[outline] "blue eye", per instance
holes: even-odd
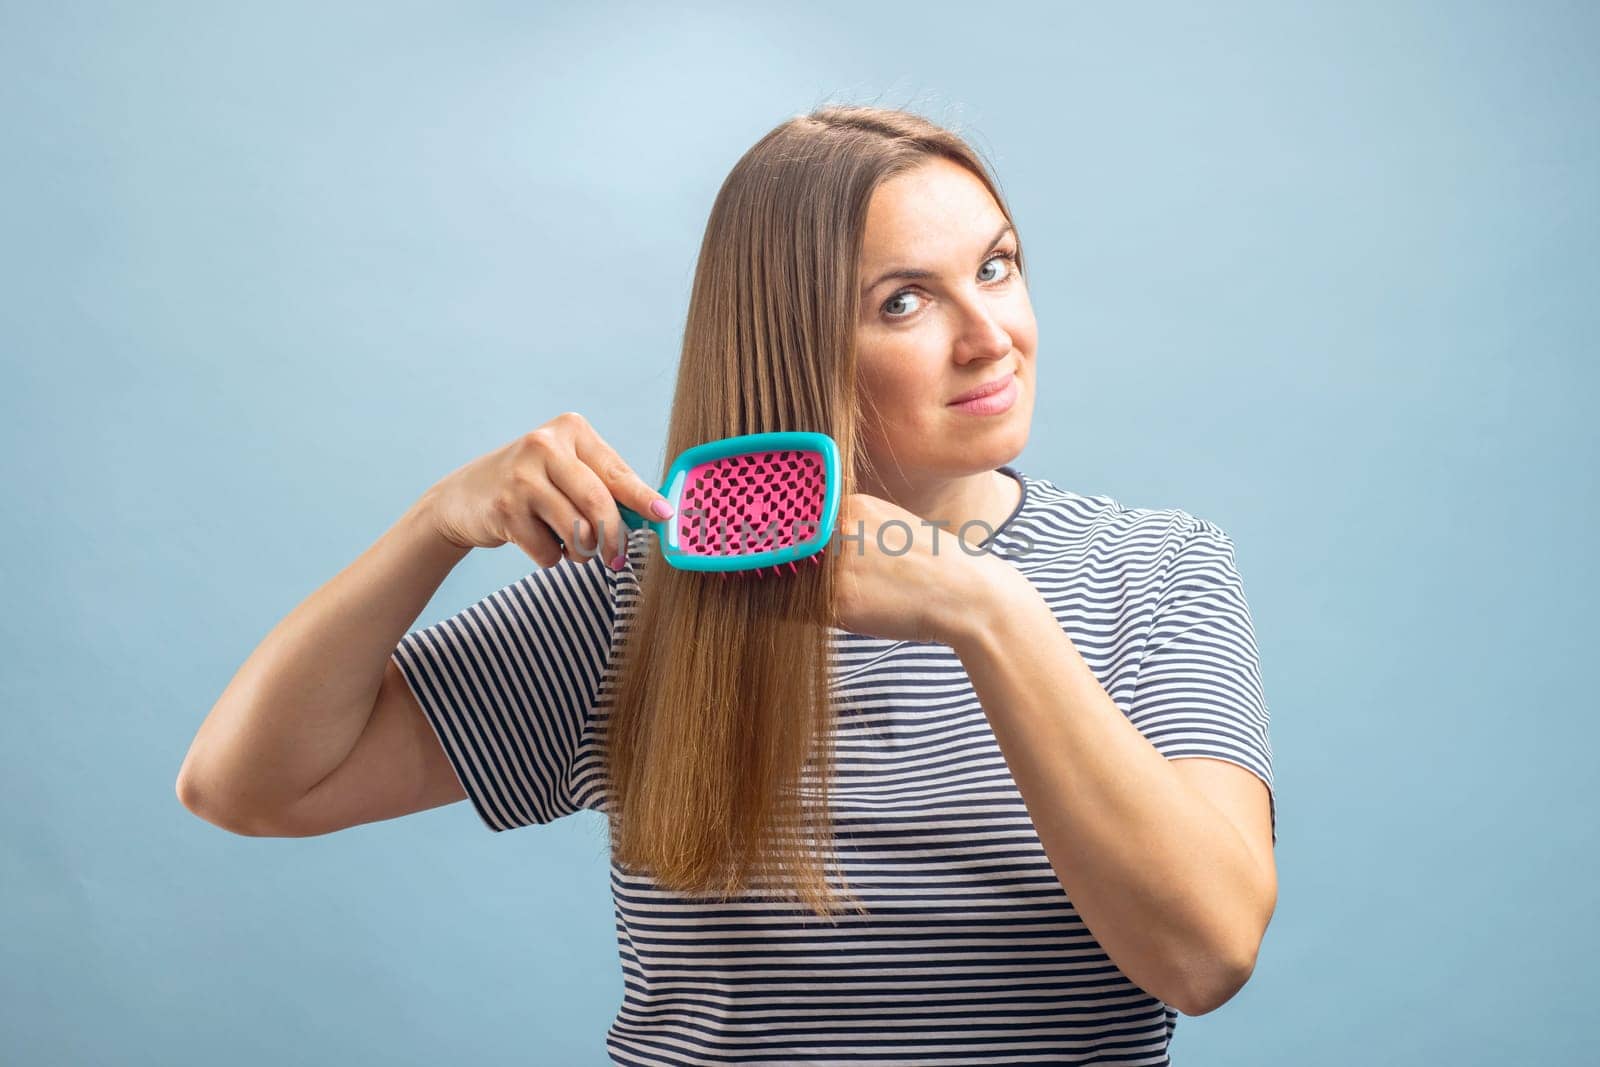
[[[997,284],[1005,284],[1018,276],[1017,253],[1010,251],[997,251],[985,260],[984,267],[998,259],[1007,261],[1008,267],[1006,274],[998,279],[989,280]],[[893,314],[888,311],[890,305],[904,298],[917,296],[917,289],[913,286],[897,291],[886,300],[881,309],[889,319],[902,319],[909,318],[910,314]]]
[[[884,305],[885,311],[896,301],[916,296],[914,289],[907,289],[896,293],[887,300]],[[890,313],[889,318],[903,318],[907,315],[898,315]]]
[[[985,266],[998,259],[1002,259],[1007,261],[1009,265],[1008,267],[1007,276],[1015,275],[1016,271],[1016,254],[1011,252],[1002,251],[997,253],[985,261]]]

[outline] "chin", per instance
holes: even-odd
[[[983,473],[1014,462],[1020,456],[1027,439],[1025,422],[1021,432],[988,435],[982,440],[970,440],[962,442],[958,453],[950,458],[946,466],[946,474],[953,477]]]
[[[980,469],[991,470],[1001,466],[1014,464],[1021,454],[1027,442],[1028,436],[1028,424],[1022,421],[1016,431],[997,436],[993,445],[974,450],[977,456],[981,456],[983,462]]]

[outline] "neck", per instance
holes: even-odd
[[[941,533],[957,535],[964,523],[977,520],[984,525],[970,528],[963,539],[975,546],[1010,517],[1020,500],[1022,488],[1015,478],[997,470],[986,470],[974,474],[952,478],[909,479],[897,477],[891,472],[879,472],[877,479],[863,477],[859,491],[885,499],[940,527]]]

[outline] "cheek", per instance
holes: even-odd
[[[1018,309],[1008,330],[1013,340],[1014,345],[1026,354],[1030,354],[1035,350],[1037,342],[1037,324],[1025,291]]]
[[[870,370],[861,368],[861,381],[864,390],[878,409],[881,418],[888,424],[901,424],[914,420],[915,414],[934,392],[936,384],[924,380],[917,375],[913,367],[905,365],[899,367],[877,366]]]
[[[1018,342],[1019,347],[1030,353],[1036,349],[1038,332],[1035,319],[1030,315],[1021,326],[1021,338]]]

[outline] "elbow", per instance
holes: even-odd
[[[1216,1010],[1232,999],[1244,986],[1252,975],[1255,967],[1257,954],[1254,948],[1246,953],[1214,956],[1203,966],[1190,969],[1188,977],[1175,998],[1166,1002],[1186,1016],[1200,1016]]]
[[[180,803],[187,811],[196,816],[211,821],[202,813],[203,795],[199,786],[187,773],[180,773],[176,783],[176,796]]]
[[[1232,999],[1247,983],[1254,971],[1265,932],[1275,910],[1277,893],[1275,880],[1262,887],[1259,906],[1243,929],[1213,948],[1198,963],[1183,969],[1175,984],[1179,999],[1166,1001],[1185,1015],[1198,1016],[1214,1011]]]
[[[217,805],[209,792],[190,775],[180,773],[175,788],[177,798],[185,809],[202,820],[236,835],[253,837],[276,836],[257,820],[242,817]]]
[[[197,785],[189,774],[181,771],[177,779],[175,788],[177,798],[184,808],[194,814],[198,814],[197,806],[200,802],[200,792]]]

